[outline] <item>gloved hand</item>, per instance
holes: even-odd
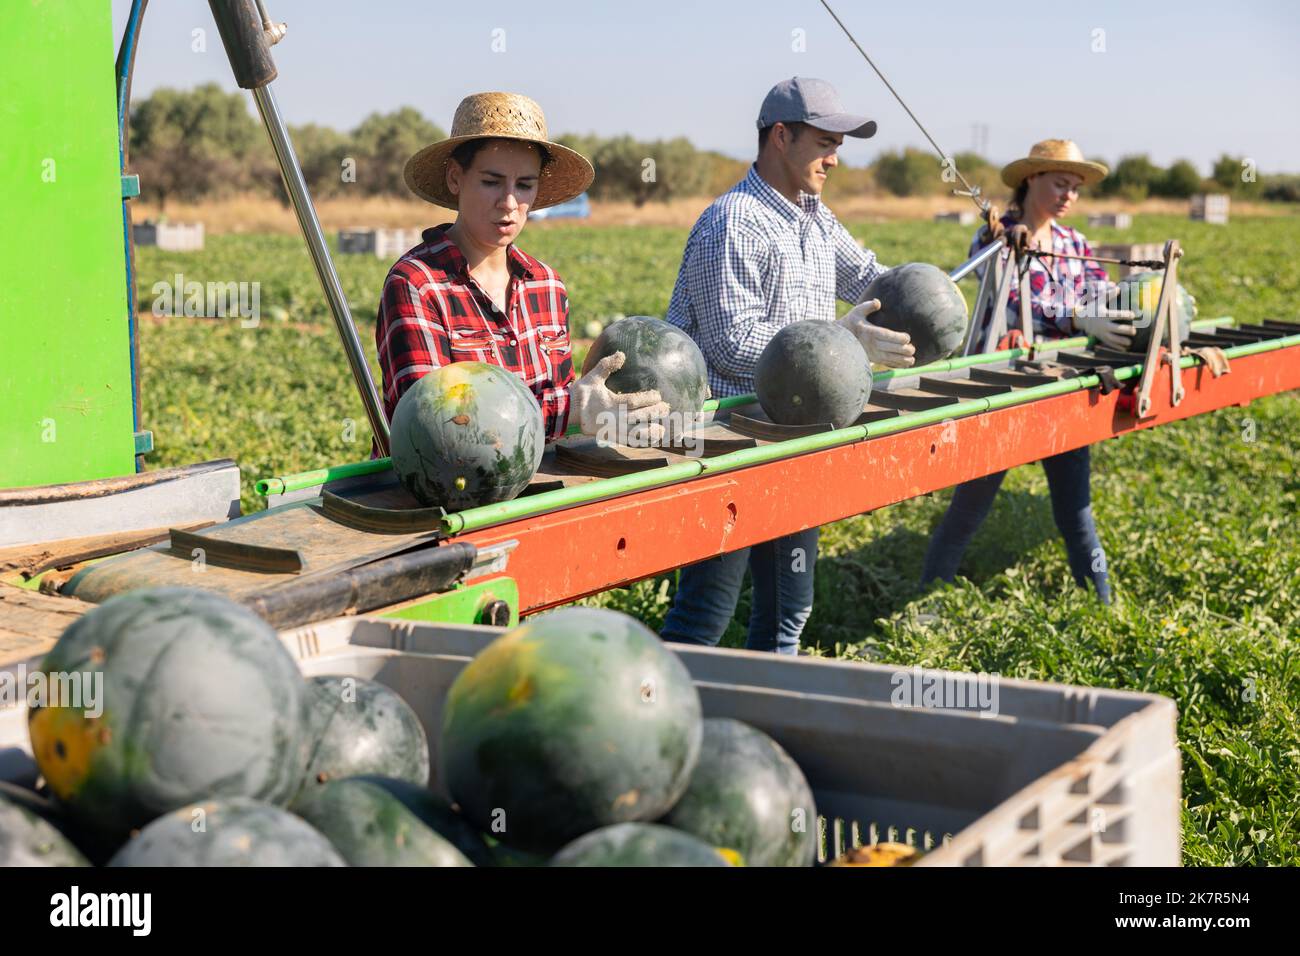
[[[910,342],[910,337],[905,333],[891,330],[871,323],[867,317],[881,308],[880,300],[872,299],[861,303],[837,321],[853,333],[864,350],[869,362],[893,368],[905,368],[914,365],[915,348]]]
[[[1131,310],[1111,310],[1103,300],[1094,299],[1085,306],[1077,306],[1073,318],[1073,323],[1077,331],[1088,335],[1107,347],[1122,351],[1130,350],[1135,329],[1131,323],[1137,318]]]
[[[569,386],[570,402],[570,419],[578,425],[583,434],[602,437],[612,442],[637,447],[647,447],[661,443],[667,435],[666,420],[670,408],[657,389],[631,393],[615,393],[606,386],[607,378],[623,366],[626,356],[620,350],[605,357],[586,374]]]

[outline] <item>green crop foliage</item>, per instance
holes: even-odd
[[[1004,676],[1160,693],[1177,702],[1183,773],[1184,862],[1189,865],[1296,865],[1300,860],[1300,663],[1294,643],[1300,627],[1300,548],[1295,526],[1300,482],[1300,394],[1288,393],[1104,443],[1093,448],[1093,503],[1118,602],[1108,609],[1074,587],[1050,512],[1042,470],[1032,465],[1011,472],[954,585],[924,592],[916,584],[928,536],[948,503],[946,491],[823,528],[815,607],[803,638],[811,653],[896,664],[995,672]],[[296,237],[215,236],[201,255],[138,250],[140,309],[149,311],[152,284],[181,271],[187,280],[260,282],[262,322],[250,330],[229,319],[144,322],[141,342],[143,419],[160,449],[148,459],[156,467],[229,456],[243,468],[245,510],[263,507],[251,490],[256,478],[368,458],[369,432],[303,245]],[[1229,314],[1246,323],[1269,317],[1298,319],[1300,219],[1236,219],[1228,228],[1155,216],[1138,218],[1132,229],[1090,231],[1093,243],[1183,241],[1182,282],[1198,299],[1202,317]],[[566,224],[528,230],[523,247],[556,268],[569,286],[573,324],[624,314],[664,314],[687,230],[667,228],[595,228]],[[964,259],[972,230],[951,224],[850,224],[887,265],[920,259],[951,267]],[[388,264],[366,257],[342,257],[336,262],[365,344],[373,354],[374,308]],[[583,601],[625,610],[657,629],[672,601],[674,573]],[[747,583],[724,645],[742,646],[751,601]]]

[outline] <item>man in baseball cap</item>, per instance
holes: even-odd
[[[844,109],[834,88],[825,80],[797,77],[777,83],[765,97],[757,119],[759,155],[744,179],[713,203],[699,218],[689,237],[666,318],[692,336],[705,357],[714,398],[753,393],[755,367],[766,345],[783,326],[801,320],[839,321],[855,334],[871,362],[898,368],[914,364],[914,350],[907,335],[871,324],[866,317],[880,307],[876,301],[860,302],[869,283],[884,270],[872,252],[862,249],[819,198],[829,172],[839,164],[836,153],[845,136],[871,137],[877,123]],[[796,654],[803,626],[811,612],[818,529],[814,528],[682,568],[673,606],[664,624],[663,639],[716,645],[733,617],[746,567],[753,576],[753,602],[747,648]],[[836,299],[858,305],[836,320]]]

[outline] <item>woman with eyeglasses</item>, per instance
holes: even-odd
[[[1082,233],[1057,221],[1069,213],[1082,186],[1098,183],[1109,171],[1102,164],[1085,160],[1077,144],[1067,140],[1047,140],[1034,145],[1028,156],[1008,164],[1002,171],[1003,182],[1014,190],[1012,201],[996,232],[1007,231],[1013,244],[1045,253],[1029,260],[1030,309],[1036,341],[1087,334],[1105,346],[1125,350],[1134,336],[1133,313],[1107,309],[1109,281]],[[1091,582],[1100,600],[1109,605],[1111,597],[1106,560],[1090,505],[1090,450],[1088,446],[1043,459],[1055,522],[1064,540],[1072,577],[1081,588]],[[1006,473],[1001,472],[958,485],[949,508],[929,543],[922,574],[922,585],[937,578],[952,582],[972,537],[987,516]],[[1019,327],[1019,290],[1013,281],[1007,310],[1008,328]],[[994,238],[982,229],[971,246],[972,255]]]

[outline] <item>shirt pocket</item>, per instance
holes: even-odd
[[[540,351],[550,368],[552,382],[558,385],[565,382],[573,373],[571,343],[568,333],[564,331],[540,330],[538,334],[538,346]]]
[[[498,364],[496,350],[503,338],[488,330],[474,330],[472,331],[452,331],[449,337],[450,352],[454,361],[477,361]]]

